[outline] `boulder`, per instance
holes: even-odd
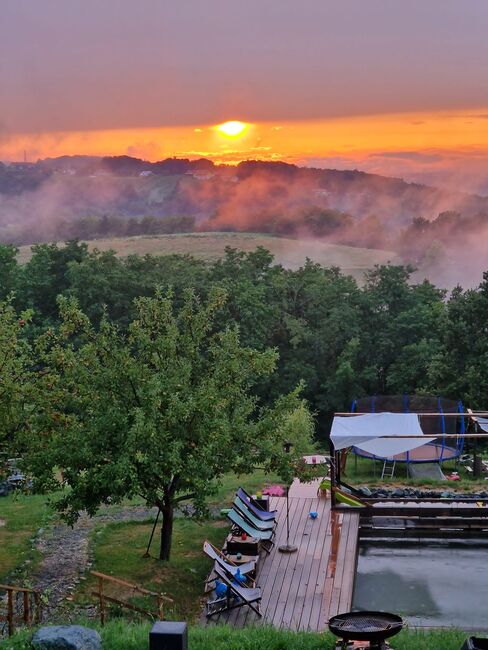
[[[367,486],[362,486],[364,487],[360,487],[359,490],[364,497],[370,497],[372,496],[372,492],[371,491]]]
[[[102,641],[100,635],[94,630],[81,626],[73,625],[67,626],[50,626],[40,628],[33,636],[32,641],[32,645],[35,650],[101,650],[102,646]]]

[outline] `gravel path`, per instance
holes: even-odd
[[[30,559],[23,567],[28,578],[29,586],[43,594],[42,617],[43,623],[68,623],[82,614],[87,617],[98,616],[96,605],[84,607],[81,611],[70,603],[71,597],[84,575],[92,566],[90,543],[92,530],[101,524],[108,524],[116,522],[143,521],[150,518],[154,520],[157,514],[157,508],[148,508],[144,506],[133,506],[116,509],[105,507],[93,518],[83,513],[72,528],[59,521],[44,529],[38,529],[33,546],[42,555],[34,570],[29,570]],[[218,516],[221,508],[211,507],[210,514],[214,517]],[[0,639],[7,631],[0,626]],[[15,606],[21,615],[21,600]],[[182,516],[182,512],[175,511],[175,516]]]
[[[95,526],[105,523],[132,521],[141,521],[157,515],[157,509],[140,506],[123,508],[113,513],[103,509],[97,516],[90,518],[84,513],[74,526],[70,527],[63,523],[58,523],[47,529],[38,531],[35,547],[41,553],[42,557],[34,572],[29,575],[33,588],[42,592],[45,596],[47,601],[43,608],[43,620],[55,620],[58,616],[66,613],[58,610],[64,610],[65,599],[73,593],[82,575],[91,567],[90,548],[90,536]]]

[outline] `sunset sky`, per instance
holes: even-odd
[[[318,166],[361,169],[433,183],[457,183],[461,189],[488,192],[488,1],[476,0],[204,0],[0,0],[0,160],[19,160],[26,150],[28,159],[66,154],[133,155],[155,160],[169,156],[209,157],[216,161],[236,162],[248,158],[277,159]],[[214,127],[226,120],[239,120],[247,125],[240,135],[231,138]]]

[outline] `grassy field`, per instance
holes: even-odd
[[[113,249],[122,257],[132,254],[143,254],[163,255],[176,253],[189,254],[201,259],[215,260],[223,256],[227,246],[248,252],[253,251],[258,246],[263,246],[272,252],[277,262],[290,269],[295,269],[303,265],[307,257],[325,266],[338,266],[345,272],[361,279],[365,270],[372,268],[376,264],[384,264],[388,262],[400,262],[395,252],[337,245],[311,240],[297,240],[256,233],[235,233],[203,232],[199,233],[152,236],[145,236],[99,239],[88,242],[89,246],[103,251]],[[24,263],[30,258],[31,252],[29,246],[20,247],[19,260]]]
[[[189,647],[193,650],[333,650],[336,638],[328,633],[321,634],[313,633],[297,633],[263,627],[259,628],[236,629],[222,626],[204,628],[195,626],[189,628]],[[468,634],[458,631],[440,631],[426,632],[404,631],[390,640],[391,646],[396,650],[459,650]],[[102,637],[104,650],[145,650],[148,646],[148,637],[151,624],[130,625],[122,621],[112,621],[102,628],[98,628]],[[4,643],[5,650],[30,650],[31,633],[25,630]]]
[[[175,598],[176,606],[168,613],[172,618],[182,616],[191,621],[195,617],[200,608],[204,579],[209,570],[209,564],[202,552],[203,540],[208,539],[217,545],[222,544],[229,527],[226,520],[212,519],[201,523],[179,518],[175,524],[173,554],[171,562],[164,565],[155,559],[158,550],[159,530],[156,532],[151,550],[152,558],[142,560],[152,528],[152,521],[105,524],[97,522],[92,539],[95,569],[159,591],[166,591]],[[20,493],[0,499],[0,583],[26,560],[36,561],[40,555],[32,549],[31,540],[40,528],[49,524],[52,518],[56,516],[46,504],[46,497],[39,495],[25,495]],[[230,505],[239,484],[253,492],[269,483],[278,483],[277,477],[268,477],[259,470],[250,475],[238,477],[232,474],[225,475],[221,484],[209,501],[210,507],[219,509]],[[76,602],[84,604],[94,599],[87,596],[94,585],[93,579],[83,582],[76,596]],[[142,499],[125,500],[122,504],[102,508],[104,514],[115,514],[125,507],[143,505]]]
[[[31,539],[39,528],[47,524],[52,514],[47,504],[44,496],[16,494],[0,498],[0,582],[30,555],[34,556],[31,546]]]
[[[159,529],[155,534],[150,558],[142,559],[148,543],[153,525],[152,521],[111,524],[95,531],[92,539],[93,559],[93,569],[118,577],[158,592],[163,592],[175,600],[175,604],[166,607],[166,615],[169,619],[194,621],[201,611],[204,581],[212,565],[202,551],[203,541],[207,539],[221,548],[229,529],[229,522],[225,519],[209,519],[201,523],[181,518],[175,520],[173,539],[172,555],[169,563],[162,563],[157,560]],[[238,486],[242,485],[252,492],[270,482],[276,482],[273,477],[266,477],[261,470],[252,475],[239,477],[230,474],[225,477],[217,492],[210,500],[209,505],[217,508],[230,506]],[[75,595],[75,604],[85,604],[94,600],[90,593],[95,587],[95,580],[89,576]],[[134,598],[130,590],[124,591],[117,587],[118,596],[145,607],[150,605],[150,599]]]
[[[396,463],[394,478],[381,479],[382,461],[375,461],[356,456],[350,452],[347,459],[346,473],[343,477],[344,481],[353,485],[367,485],[371,487],[423,487],[430,489],[467,492],[484,491],[488,490],[488,482],[483,478],[475,479],[468,473],[464,467],[452,461],[442,463],[442,470],[445,476],[455,471],[459,473],[460,481],[453,481],[422,479],[413,479],[408,477],[406,463]]]
[[[212,520],[199,523],[184,519],[177,519],[174,526],[172,554],[169,563],[163,563],[156,559],[159,540],[159,529],[155,534],[150,558],[143,558],[152,529],[152,522],[113,524],[106,526],[94,536],[93,555],[93,569],[123,579],[159,593],[164,593],[173,599],[175,604],[165,605],[165,617],[172,620],[181,620],[194,621],[199,615],[205,579],[211,568],[211,562],[202,552],[203,541],[207,539],[217,546],[222,546],[229,527],[227,520]],[[156,607],[155,599],[135,597],[132,590],[117,586],[105,589],[106,593],[154,611]],[[90,594],[96,587],[96,580],[89,575],[75,595],[74,604],[94,603],[94,599]]]

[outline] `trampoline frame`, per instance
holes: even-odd
[[[437,396],[437,411],[431,414],[440,416],[441,430],[440,434],[432,434],[437,436],[442,435],[441,442],[429,442],[411,451],[403,452],[395,456],[379,456],[368,453],[354,446],[351,449],[352,453],[356,456],[375,461],[389,462],[411,464],[434,463],[441,463],[459,458],[463,452],[466,428],[464,416],[469,417],[465,412],[461,399],[457,403],[457,413],[459,413],[460,428],[455,447],[446,445],[446,425],[441,398]],[[433,457],[423,459],[411,458],[421,449],[428,446],[433,447],[440,448],[440,453]],[[409,413],[409,395],[402,395],[403,413]],[[370,397],[371,413],[382,412],[376,410],[376,404],[377,396]],[[353,399],[351,406],[351,413],[356,412],[357,400]]]

